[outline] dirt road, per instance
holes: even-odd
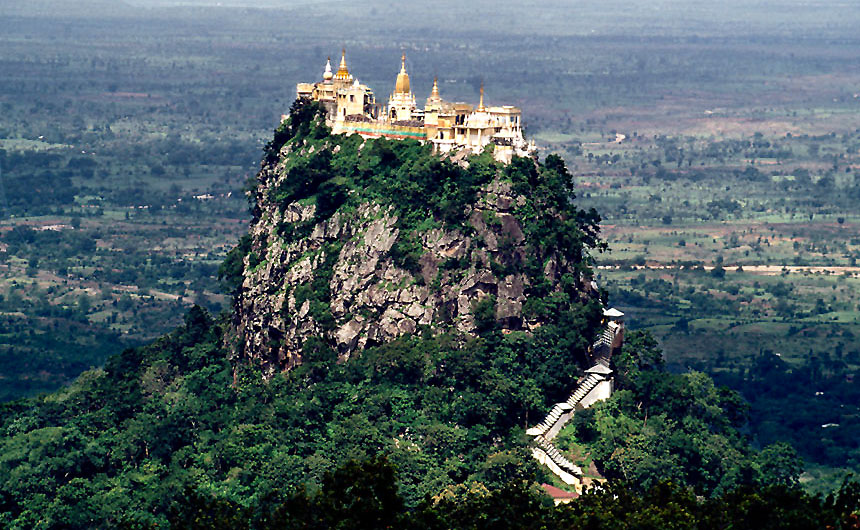
[[[848,275],[856,277],[860,277],[860,267],[856,266],[809,266],[787,265],[744,265],[742,268],[743,272],[771,276],[780,275],[784,273],[793,274],[799,274]],[[650,270],[683,270],[685,266],[665,265],[653,264],[655,265],[635,265],[631,267],[637,270],[649,269]],[[598,265],[596,269],[603,270],[616,270],[621,267],[617,265]],[[730,272],[737,271],[738,266],[732,266],[728,265],[723,267],[725,270]],[[713,270],[714,266],[703,266],[706,271]]]

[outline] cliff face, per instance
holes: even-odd
[[[528,332],[541,326],[547,318],[555,318],[539,300],[529,304],[537,289],[546,298],[566,291],[582,301],[594,295],[584,274],[582,247],[571,253],[535,240],[544,226],[530,218],[549,215],[551,223],[570,221],[559,211],[536,212],[540,201],[528,193],[536,191],[512,178],[510,169],[495,164],[489,156],[477,157],[456,164],[438,159],[422,146],[329,135],[316,120],[308,133],[288,131],[284,145],[270,145],[270,154],[257,177],[254,195],[256,206],[236,304],[237,349],[241,357],[259,363],[266,375],[300,364],[305,346],[322,340],[344,360],[364,348],[425,330],[476,335],[487,329]],[[447,187],[458,184],[472,191],[463,196],[461,188],[433,204],[434,186]],[[533,160],[520,161],[534,175],[540,168]]]

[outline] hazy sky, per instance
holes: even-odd
[[[358,3],[336,0],[0,0],[0,16],[61,16],[88,17],[151,15],[181,6],[187,9],[206,7],[204,15],[224,18],[239,23],[245,22],[231,8],[272,8],[284,10],[306,9],[332,22],[342,22],[348,32],[384,27],[402,31],[411,28],[419,38],[428,32],[453,31],[489,35],[579,35],[646,35],[720,37],[731,35],[774,35],[804,38],[856,38],[860,20],[860,0],[543,0],[434,0],[430,2],[412,2],[404,0],[366,0]],[[222,11],[208,6],[222,6]]]

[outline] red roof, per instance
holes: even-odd
[[[575,492],[568,492],[556,487],[545,483],[540,485],[547,494],[551,496],[554,499],[574,499],[580,496]]]

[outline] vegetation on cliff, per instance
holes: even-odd
[[[509,166],[494,162],[490,150],[476,156],[441,157],[417,141],[366,140],[359,136],[330,135],[320,104],[299,99],[266,148],[265,162],[249,190],[254,215],[249,236],[229,257],[221,273],[236,292],[235,319],[240,357],[261,367],[267,376],[302,362],[304,345],[311,339],[324,341],[344,361],[357,351],[429,329],[433,335],[452,333],[462,341],[497,328],[513,333],[510,343],[540,343],[560,379],[549,386],[553,399],[567,389],[592,337],[589,331],[600,317],[597,291],[591,287],[590,252],[604,247],[597,236],[599,217],[594,210],[582,210],[574,204],[573,179],[560,158],[550,155],[544,163],[518,157]]]

